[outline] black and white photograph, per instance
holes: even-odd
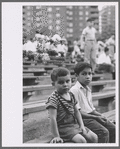
[[[119,94],[118,90],[119,82],[119,31],[119,19],[118,2],[111,2],[29,2],[8,2],[2,3],[2,77],[3,75],[2,84],[2,146],[5,147],[15,146],[24,147],[97,147],[119,147]]]

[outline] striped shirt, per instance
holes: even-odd
[[[70,101],[69,101],[65,99],[61,96],[59,95],[57,91],[54,91],[48,99],[48,101],[46,103],[46,109],[50,109],[48,108],[53,107],[57,110],[57,123],[58,123],[63,120],[66,116],[68,114],[72,114],[74,117],[74,108],[77,103],[77,102],[74,97],[74,95],[70,92],[69,92],[71,99]]]

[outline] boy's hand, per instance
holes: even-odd
[[[87,129],[86,131],[85,127],[81,127],[80,129],[84,135],[85,134],[87,133]]]
[[[63,141],[60,137],[56,137],[52,139],[50,143],[63,143]]]
[[[97,121],[102,123],[105,124],[107,120],[106,117],[101,116],[97,116],[96,119]]]

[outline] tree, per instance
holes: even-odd
[[[105,26],[104,25],[101,35],[102,40],[108,39],[109,38],[113,35],[115,35],[115,27],[110,24]]]

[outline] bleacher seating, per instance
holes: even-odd
[[[74,68],[74,64],[69,63],[65,63],[63,59],[55,58],[56,57],[51,57],[51,61],[50,59],[51,64],[43,65],[44,64],[38,65],[36,65],[36,63],[31,64],[30,62],[26,63],[24,63],[23,70],[23,142],[26,143],[47,143],[49,142],[51,137],[49,120],[47,111],[45,107],[45,103],[48,97],[52,92],[54,88],[51,84],[50,74],[46,71],[50,72],[53,68],[55,68],[59,66],[63,66],[67,68],[71,71],[73,85],[75,83],[76,79],[73,69]],[[111,101],[115,100],[115,80],[104,80],[104,75],[102,74],[96,74],[98,75],[93,75],[93,77],[92,81],[90,85],[92,92],[93,102],[98,100],[98,105],[103,106],[108,105]],[[104,114],[111,120],[116,120],[115,117],[115,110],[113,110],[108,112]],[[34,74],[40,69],[44,69],[44,70],[43,74]],[[38,69],[37,71],[35,70]]]

